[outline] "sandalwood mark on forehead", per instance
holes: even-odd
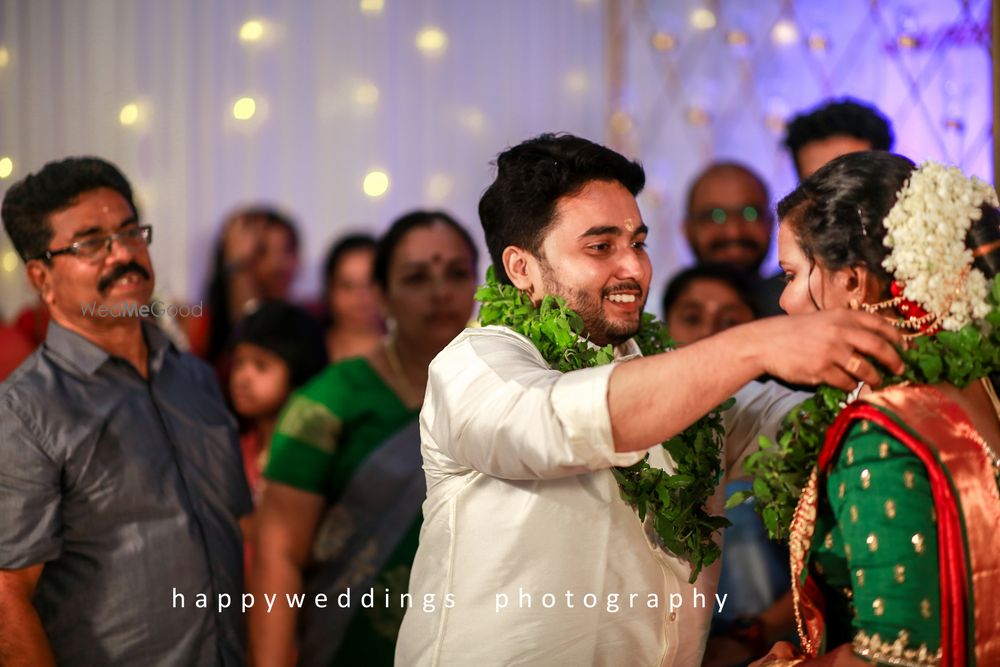
[[[625,229],[629,232],[633,232],[635,230],[636,226],[634,222],[631,218],[627,218],[624,222]]]
[[[439,264],[443,261],[443,257],[440,253],[436,253],[431,256],[430,261],[433,264]]]

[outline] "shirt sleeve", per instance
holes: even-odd
[[[736,404],[723,414],[726,433],[726,452],[725,463],[728,481],[748,479],[742,465],[743,460],[758,449],[758,440],[761,435],[774,439],[783,419],[790,411],[809,397],[808,393],[798,392],[772,381],[764,383],[753,381],[744,386],[735,394]]]
[[[57,558],[61,551],[61,467],[43,450],[41,438],[32,431],[18,413],[8,405],[0,409],[0,500],[0,568],[17,569],[46,562]]]
[[[324,485],[329,476],[341,430],[341,421],[326,405],[302,393],[295,393],[289,400],[282,412],[272,436],[269,458],[264,473],[265,478],[319,495],[324,495]]]
[[[429,367],[428,389],[421,418],[425,457],[440,453],[444,457],[433,462],[449,473],[469,468],[498,478],[523,480],[558,478],[612,467],[632,465],[642,459],[644,452],[615,452],[607,400],[612,364],[566,373],[549,369],[528,339],[500,330],[471,331],[445,349]]]
[[[889,644],[902,637],[907,649],[917,649],[922,643],[933,653],[940,646],[940,603],[938,550],[933,497],[926,469],[916,455],[881,428],[867,423],[867,428],[855,425],[848,434],[827,483],[827,492],[850,569],[852,596],[856,614],[852,621],[856,647],[876,634]]]

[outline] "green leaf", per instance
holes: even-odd
[[[752,492],[746,491],[739,491],[732,494],[726,502],[724,507],[727,509],[731,509],[740,505],[748,499],[752,498],[753,496]]]

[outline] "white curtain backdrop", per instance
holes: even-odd
[[[15,181],[53,159],[89,153],[115,161],[134,184],[144,217],[155,226],[152,252],[162,292],[192,301],[202,296],[211,249],[224,214],[237,205],[250,202],[274,203],[298,219],[304,242],[304,268],[296,291],[310,297],[318,287],[318,266],[331,241],[347,230],[382,230],[398,214],[416,206],[444,207],[458,216],[481,239],[475,205],[493,175],[489,163],[501,149],[539,132],[565,130],[602,141],[605,124],[602,5],[594,0],[159,0],[0,0],[0,155],[13,161],[13,173],[0,181],[0,196]],[[9,317],[32,298],[5,234],[0,245],[0,316]],[[376,199],[365,195],[361,184],[373,169],[389,175],[389,191]],[[234,103],[245,96],[256,100],[256,115],[242,122],[234,117]]]
[[[714,158],[738,158],[759,169],[777,199],[795,185],[790,160],[781,145],[784,119],[831,96],[853,95],[878,105],[895,125],[896,149],[919,161],[931,158],[953,163],[990,181],[992,137],[989,42],[990,0],[384,0],[0,0],[0,196],[12,182],[54,158],[95,153],[119,164],[136,188],[144,214],[156,228],[152,250],[162,293],[196,301],[203,292],[211,249],[224,214],[240,203],[274,203],[298,219],[305,243],[299,296],[311,297],[318,288],[318,264],[332,240],[348,230],[380,231],[399,213],[419,205],[449,208],[481,238],[476,212],[477,199],[492,177],[490,162],[500,150],[543,131],[568,131],[612,144],[646,164],[649,187],[639,201],[648,225],[655,273],[649,309],[656,313],[665,279],[691,259],[679,230],[686,187],[695,173]],[[0,316],[9,317],[32,296],[4,234],[0,246]],[[370,198],[361,188],[367,174],[380,169],[389,176],[385,194]],[[247,96],[257,103],[252,119],[236,120],[233,105]]]

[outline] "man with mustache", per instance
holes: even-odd
[[[760,314],[766,316],[783,314],[777,301],[784,286],[780,274],[764,279],[759,272],[770,247],[774,219],[771,211],[767,186],[761,177],[748,167],[736,162],[716,162],[709,165],[696,176],[688,191],[683,229],[692,252],[698,262],[727,265],[743,273]]]
[[[98,158],[71,158],[52,163],[9,188],[2,205],[3,224],[51,318],[45,342],[0,387],[0,662],[6,666],[68,664],[243,665],[243,620],[237,607],[223,608],[223,599],[239,600],[242,590],[242,546],[239,519],[251,511],[235,428],[209,367],[177,350],[155,324],[136,315],[151,298],[155,280],[148,250],[153,228],[140,222],[129,183],[116,167]]]
[[[397,640],[397,665],[698,665],[707,634],[719,564],[706,568],[692,587],[690,566],[656,544],[652,531],[621,498],[611,467],[634,465],[648,453],[651,466],[672,470],[660,444],[736,393],[737,404],[724,415],[727,434],[724,468],[735,472],[761,432],[772,432],[783,415],[803,397],[772,383],[761,385],[750,381],[765,373],[800,382],[826,382],[852,389],[859,377],[878,384],[878,372],[864,357],[871,355],[896,372],[903,365],[891,344],[901,337],[879,317],[846,309],[751,322],[653,358],[640,358],[635,341],[653,270],[645,248],[649,230],[634,199],[646,182],[642,167],[609,149],[572,135],[541,135],[499,155],[496,178],[480,200],[479,213],[498,280],[522,290],[536,305],[547,295],[560,295],[581,317],[591,343],[613,346],[617,363],[565,373],[550,368],[530,339],[499,325],[465,330],[431,362],[420,425],[427,494],[420,544],[409,581],[411,601]],[[706,503],[713,514],[721,513],[722,494],[719,490]]]

